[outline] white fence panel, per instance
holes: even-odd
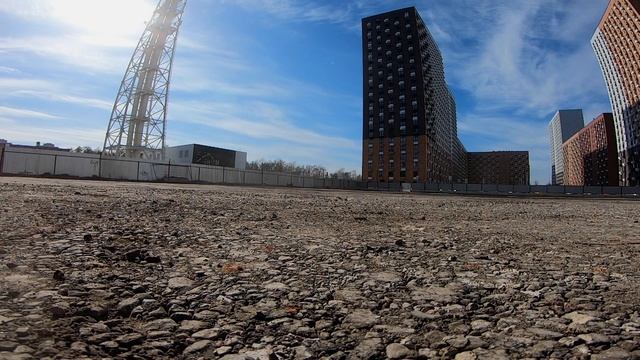
[[[41,175],[54,174],[55,157],[50,155],[29,154],[18,152],[5,151],[4,160],[3,171],[10,174]]]
[[[100,161],[99,157],[94,158],[88,157],[62,156],[58,156],[56,162],[55,171],[55,175],[63,175],[79,177],[95,177],[99,176],[100,165]]]

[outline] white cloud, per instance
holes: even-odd
[[[258,139],[268,139],[319,147],[326,148],[339,148],[355,150],[359,150],[359,145],[351,139],[329,136],[297,126],[294,122],[287,120],[287,113],[281,108],[265,102],[250,102],[241,107],[230,104],[195,102],[177,102],[172,105],[171,112],[171,117],[174,121],[199,124],[235,133],[242,136],[246,136]]]
[[[15,74],[20,72],[19,70],[11,67],[1,66],[0,67],[0,73],[7,74]]]
[[[11,94],[15,96],[21,96],[34,97],[40,99],[71,104],[84,106],[107,110],[111,110],[113,106],[113,103],[104,100],[92,98],[67,95],[60,93],[26,90],[21,90]]]
[[[9,119],[16,118],[21,118],[44,119],[48,120],[55,119],[61,119],[61,117],[47,113],[25,109],[16,108],[3,106],[0,106],[0,117]]]
[[[112,109],[112,103],[105,100],[65,93],[65,90],[69,90],[72,86],[67,86],[59,82],[55,82],[42,79],[5,77],[0,77],[0,98],[10,98],[14,97],[33,98],[56,102],[78,105],[108,110]],[[75,92],[80,93],[84,89],[76,86]]]
[[[9,53],[27,53],[39,56],[43,60],[53,60],[85,70],[109,73],[123,73],[127,64],[127,54],[134,51],[130,48],[122,49],[115,49],[107,44],[102,44],[96,39],[90,39],[81,35],[63,35],[59,36],[18,37],[6,37],[0,38],[0,50]]]
[[[14,123],[9,127],[0,129],[0,137],[14,143],[21,144],[31,144],[36,141],[53,143],[61,147],[71,147],[82,146],[101,147],[104,139],[104,130],[85,128],[80,129],[71,127],[61,128],[25,126],[18,123]]]

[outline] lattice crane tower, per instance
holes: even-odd
[[[157,160],[164,159],[164,155],[167,118],[167,106],[172,66],[179,29],[182,22],[182,17],[187,0],[160,0],[137,45],[120,86],[112,111],[104,143],[103,154],[107,156]]]

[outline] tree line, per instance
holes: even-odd
[[[316,165],[300,165],[293,162],[288,162],[281,159],[275,160],[268,160],[260,159],[247,162],[246,168],[249,170],[256,170],[272,172],[277,172],[292,173],[297,175],[313,177],[324,177],[337,179],[360,180],[360,177],[355,170],[348,171],[343,168],[330,173],[324,166]]]

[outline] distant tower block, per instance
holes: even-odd
[[[159,160],[164,158],[167,115],[167,106],[171,72],[177,38],[187,0],[160,0],[140,39],[126,71],[114,104],[105,139],[103,151],[106,156]]]

